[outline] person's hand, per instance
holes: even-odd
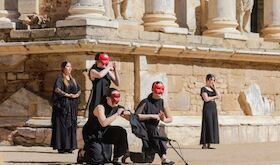
[[[127,110],[123,111],[123,113],[121,114],[121,118],[122,117],[129,121],[130,120],[131,112]]]
[[[110,71],[114,71],[113,63],[109,63],[106,67],[107,69],[108,67]]]
[[[164,112],[160,111],[159,116],[160,120],[163,121],[164,121],[164,120],[166,117]]]
[[[122,115],[125,110],[124,108],[119,108],[117,111],[118,116],[119,115]]]
[[[79,96],[79,94],[77,92],[76,94],[72,94],[73,96],[73,98],[78,98]]]
[[[115,71],[117,66],[116,63],[116,62],[113,62],[112,68],[113,67]]]

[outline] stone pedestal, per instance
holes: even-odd
[[[177,18],[176,18],[174,10],[175,10],[174,4],[174,0],[145,0],[145,13],[143,18],[145,31],[149,31],[162,32],[169,33],[186,34],[188,33],[188,29],[184,28],[179,28],[179,25],[175,22]]]
[[[203,35],[209,36],[222,37],[227,38],[231,38],[231,36],[235,39],[239,38],[244,39],[238,30],[236,29],[238,25],[236,18],[236,0],[209,0],[208,5],[208,13],[207,30],[203,32]]]
[[[77,2],[72,4],[69,10],[70,15],[66,18],[66,20],[57,21],[56,25],[57,27],[74,26],[84,26],[88,25],[93,26],[110,27],[117,28],[117,23],[112,21],[109,21],[109,18],[104,15],[105,13],[105,8],[103,4],[103,0],[77,0]]]
[[[0,0],[0,29],[14,29],[15,27],[15,23],[18,16],[17,7],[17,1],[15,0],[8,0],[10,1],[4,0]]]
[[[265,27],[262,31],[263,37],[268,40],[280,40],[280,9],[279,11],[280,5],[280,1],[278,0],[267,0],[265,1],[264,2],[264,27]]]

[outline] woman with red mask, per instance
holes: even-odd
[[[86,163],[91,164],[102,164],[110,162],[111,156],[111,148],[107,148],[108,144],[114,144],[113,164],[121,164],[120,158],[127,157],[128,149],[127,134],[125,129],[119,126],[111,126],[110,124],[120,116],[124,117],[124,111],[125,111],[124,107],[119,105],[120,97],[120,92],[116,89],[110,87],[107,91],[106,98],[100,103],[102,104],[97,105],[91,114],[88,120],[83,129],[83,136],[85,144],[85,152],[84,159]]]
[[[200,94],[204,102],[203,107],[202,125],[200,143],[202,145],[202,149],[215,149],[212,147],[210,147],[210,143],[218,144],[219,142],[219,134],[218,121],[217,110],[215,101],[216,99],[220,99],[221,97],[214,84],[215,82],[215,76],[212,74],[208,74],[206,77],[206,84],[205,86],[201,88],[201,94]]]
[[[158,127],[160,121],[165,122],[163,123],[168,123],[172,122],[172,118],[170,110],[168,104],[161,97],[163,96],[164,90],[164,85],[163,83],[159,81],[155,81],[152,85],[152,92],[147,98],[142,100],[139,104],[136,110],[136,114],[138,114],[139,118],[140,121],[144,123],[148,136],[148,141],[144,140],[142,140],[143,144],[142,149],[145,158],[144,158],[147,163],[149,163],[153,162],[155,154],[157,153],[161,158],[162,162],[163,165],[170,165],[174,164],[174,162],[168,159],[167,160],[166,151],[167,149],[166,142],[160,139],[154,137],[159,137],[160,135]]]
[[[95,57],[95,59],[96,63],[90,68],[89,73],[89,77],[92,82],[92,88],[90,98],[89,98],[87,107],[86,116],[100,103],[102,99],[105,95],[111,84],[111,80],[116,86],[119,86],[119,76],[117,71],[116,64],[115,62],[111,63],[110,62],[110,58],[108,54],[104,53],[97,53]]]

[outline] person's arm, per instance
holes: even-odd
[[[94,69],[91,69],[89,74],[90,78],[92,81],[96,78],[103,78],[110,70],[114,70],[113,69],[112,67],[108,65],[106,68],[99,72]]]
[[[113,70],[108,72],[110,73],[109,74],[112,79],[113,83],[117,86],[119,86],[120,82],[118,71],[116,65],[115,61],[113,64]]]
[[[102,127],[105,127],[109,125],[115,120],[116,120],[117,117],[121,115],[124,109],[123,108],[119,108],[117,112],[109,117],[107,119],[105,115],[105,110],[103,105],[99,105],[94,109],[93,113],[98,119],[98,120]]]
[[[164,122],[164,123],[168,123],[172,122],[173,119],[171,113],[168,103],[165,101],[164,104],[164,111],[160,113],[160,120]]]
[[[149,120],[160,120],[159,114],[138,114],[139,118],[140,121]]]
[[[73,96],[73,94],[70,94],[64,91],[63,89],[64,87],[63,78],[59,77],[56,79],[54,90],[54,92],[60,97],[67,97],[72,98]]]
[[[210,98],[206,92],[202,92],[202,97],[205,102],[213,101],[213,100],[221,98],[220,97],[219,95],[214,96],[210,96]]]

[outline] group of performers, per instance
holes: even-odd
[[[87,108],[87,113],[88,119],[82,130],[84,142],[84,148],[79,150],[77,159],[78,163],[86,162],[88,164],[99,164],[112,163],[118,165],[126,162],[127,158],[132,156],[129,151],[128,147],[127,134],[126,130],[120,126],[113,126],[110,124],[119,117],[122,117],[129,121],[135,116],[141,129],[140,133],[144,135],[142,139],[142,146],[141,163],[152,163],[156,154],[160,155],[162,165],[171,165],[175,163],[168,159],[166,153],[167,147],[166,142],[159,138],[154,137],[161,137],[158,127],[160,121],[167,123],[172,122],[172,118],[168,103],[163,100],[162,97],[165,90],[164,84],[160,81],[155,81],[152,85],[151,92],[148,97],[142,100],[137,107],[134,114],[119,104],[121,98],[121,94],[119,90],[114,88],[110,88],[111,82],[119,87],[120,81],[116,64],[111,62],[108,54],[104,53],[97,53],[95,59],[96,63],[89,69],[89,77],[92,82],[92,89]],[[70,153],[77,148],[76,134],[77,122],[78,98],[81,93],[80,87],[71,75],[71,62],[65,61],[61,66],[62,72],[58,77],[55,83],[53,93],[53,107],[52,122],[53,128],[51,145],[54,149],[58,149],[58,153]],[[215,99],[205,95],[205,92],[212,89],[205,88],[202,94],[203,99]]]

